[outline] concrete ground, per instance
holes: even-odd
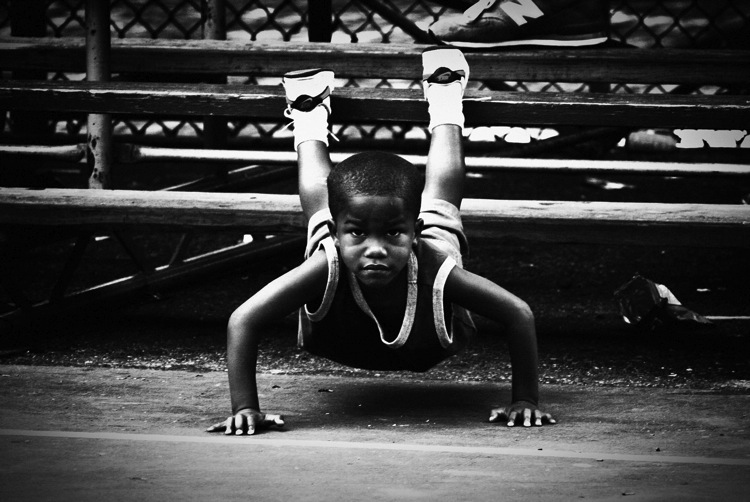
[[[2,365],[0,371],[0,501],[71,500],[327,500],[623,500],[750,500],[750,396],[702,391],[545,385],[542,406],[559,420],[557,425],[538,428],[509,428],[486,422],[490,408],[509,399],[509,385],[381,378],[305,376],[266,373],[259,376],[261,399],[267,412],[285,414],[287,426],[248,438],[205,433],[204,428],[224,417],[228,407],[227,375],[221,372],[198,373],[179,371]]]

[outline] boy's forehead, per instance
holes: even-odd
[[[386,218],[390,220],[399,219],[403,219],[410,220],[416,217],[407,207],[405,200],[401,197],[389,195],[354,195],[346,198],[344,202],[343,209],[336,219],[346,218],[365,219],[378,218],[376,219]]]

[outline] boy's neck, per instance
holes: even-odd
[[[408,270],[406,265],[390,283],[382,287],[369,287],[365,285],[357,279],[358,284],[367,303],[371,306],[375,304],[392,304],[390,303],[405,301]]]
[[[406,266],[394,280],[384,287],[379,288],[367,287],[359,283],[365,302],[374,315],[383,332],[388,340],[395,340],[402,326],[407,307],[408,287],[408,273]]]

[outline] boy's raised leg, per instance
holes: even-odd
[[[455,125],[448,124],[436,126],[432,131],[432,136],[426,166],[425,183],[422,196],[424,200],[431,199],[440,199],[449,202],[460,209],[464,188],[465,170],[462,140],[462,129]]]
[[[287,108],[285,115],[293,121],[294,145],[298,155],[298,179],[300,200],[305,217],[308,221],[312,215],[328,206],[326,181],[332,166],[328,151],[328,142],[329,128],[328,119],[331,111],[330,94],[334,86],[334,74],[331,70],[317,69],[290,72],[284,75],[283,82],[286,94]]]
[[[464,90],[469,77],[469,67],[461,51],[453,48],[436,48],[425,51],[422,55],[423,65],[423,84],[425,97],[428,102],[428,110],[430,118],[429,129],[431,133],[431,141],[427,162],[423,199],[443,199],[459,208],[463,197],[463,187],[465,172],[462,138],[464,119],[462,102]]]
[[[303,213],[307,221],[318,211],[328,208],[327,179],[331,169],[332,165],[326,143],[318,140],[310,140],[302,143],[297,147],[298,161],[298,189]]]

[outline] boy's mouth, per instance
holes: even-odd
[[[383,264],[368,264],[362,267],[361,272],[364,276],[368,276],[372,278],[387,276],[390,272],[390,267]]]
[[[385,270],[389,269],[388,268],[387,265],[378,263],[372,263],[364,266],[364,269]]]

